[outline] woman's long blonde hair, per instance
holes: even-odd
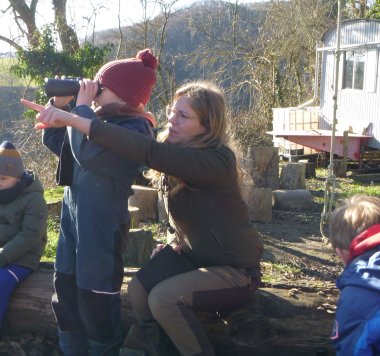
[[[212,146],[217,147],[223,144],[228,145],[227,124],[227,115],[225,98],[222,90],[213,83],[205,81],[188,82],[176,90],[173,101],[175,101],[182,97],[190,98],[189,103],[191,107],[201,120],[201,124],[207,128],[206,132],[196,136],[185,142],[178,144],[186,147],[203,148]],[[174,177],[169,177],[169,183],[171,187],[170,194],[173,195],[185,186],[184,182]],[[144,174],[146,178],[150,179],[153,186],[159,187],[161,173],[153,170],[150,170]],[[160,142],[164,142],[168,136],[168,129],[166,129],[158,135],[157,140]]]

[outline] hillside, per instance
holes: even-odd
[[[160,70],[159,75],[166,78],[170,75],[178,85],[186,80],[205,79],[215,79],[229,88],[232,81],[243,80],[241,55],[231,46],[232,32],[236,36],[234,43],[238,43],[242,51],[247,52],[254,51],[255,42],[265,9],[266,4],[256,3],[245,5],[241,5],[236,9],[229,3],[218,1],[206,1],[192,4],[191,6],[173,13],[166,24],[164,16],[159,16],[148,23],[149,30],[147,42],[156,50],[160,50],[159,56],[160,62]],[[123,38],[120,46],[121,50],[119,57],[133,57],[144,41],[145,34],[142,24],[136,24],[132,26],[122,28]],[[116,45],[110,56],[114,58],[120,39],[119,29],[100,31],[95,37],[95,44],[100,46],[110,43]],[[164,43],[161,42],[161,35],[165,27]],[[156,92],[165,91],[165,88],[158,87]],[[239,100],[244,102],[244,90]],[[128,48],[128,53],[124,50]]]
[[[24,120],[23,116],[24,108],[19,102],[22,97],[33,99],[34,95],[34,89],[30,89],[26,94],[24,86],[1,86],[0,97],[0,140],[13,140],[14,135],[13,132],[15,124],[15,121]]]
[[[19,101],[21,97],[33,98],[35,89],[31,88],[27,89],[28,83],[25,79],[16,78],[8,69],[15,63],[15,58],[0,58],[0,136],[0,140],[13,140],[12,130],[14,126],[14,122],[17,120],[23,119],[24,108],[20,105]]]
[[[224,78],[226,85],[230,84],[231,78],[238,77],[241,70],[241,63],[237,57],[227,69],[222,63],[223,59],[215,59],[216,55],[223,57],[223,52],[229,51],[227,42],[231,27],[231,12],[226,3],[215,1],[200,2],[172,14],[167,24],[165,35],[165,42],[161,50],[159,77],[166,78],[170,75],[175,79],[176,83],[180,83],[186,80],[209,78],[219,71]],[[34,98],[33,90],[28,89],[25,94],[25,89],[28,84],[26,80],[16,78],[9,72],[9,68],[15,59],[7,58],[0,58],[0,114],[0,139],[12,139],[12,122],[22,117],[24,110],[19,103],[20,97]],[[247,5],[240,5],[238,10],[240,31],[244,36],[239,38],[242,46],[252,46],[251,40],[257,35],[258,25],[266,4],[251,4]],[[143,42],[142,24],[137,24],[122,28],[123,36],[120,57],[133,57],[140,48]],[[120,35],[118,29],[98,32],[94,35],[95,45],[100,46],[111,43],[115,46],[109,58],[115,58]],[[161,15],[149,22],[148,42],[160,48],[159,37],[164,21]],[[164,79],[159,81],[153,97],[151,110],[158,116],[167,99],[159,97],[158,93],[164,92],[170,98],[169,88],[161,87],[161,82],[168,82]],[[214,58],[208,58],[212,51]],[[243,93],[239,100],[244,101]]]

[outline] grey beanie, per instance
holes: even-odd
[[[3,141],[0,146],[0,175],[20,178],[24,172],[24,166],[22,158],[19,152],[11,142],[7,141]]]

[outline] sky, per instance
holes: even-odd
[[[95,22],[95,31],[98,31],[110,28],[117,28],[119,23],[118,15],[119,13],[119,2],[120,4],[120,25],[125,26],[140,22],[142,18],[141,0],[67,0],[67,19],[69,24],[74,24],[76,31],[81,38],[93,33],[93,27]],[[1,10],[5,10],[8,3],[6,0],[0,0],[0,34],[9,37],[15,36],[17,32],[17,27],[10,12],[3,14]],[[53,21],[53,14],[51,0],[39,0],[37,7],[36,21],[39,28],[42,25]],[[178,0],[175,6],[176,9],[186,7],[199,0]],[[159,8],[150,6],[148,14],[151,18],[159,13]],[[0,41],[0,52],[9,52],[10,46],[2,41]],[[240,3],[255,2],[260,2],[266,0],[241,0]],[[154,0],[150,1],[154,4]]]

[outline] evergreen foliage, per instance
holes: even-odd
[[[48,98],[44,95],[43,86],[45,78],[53,77],[62,75],[67,76],[92,78],[99,68],[105,61],[106,56],[111,52],[112,45],[108,44],[100,47],[97,47],[87,42],[75,52],[71,54],[63,51],[60,51],[55,40],[55,31],[53,25],[49,25],[44,27],[39,37],[38,44],[31,48],[17,50],[16,63],[11,66],[10,70],[17,78],[26,78],[37,85],[39,89],[36,93],[36,102],[45,103]]]

